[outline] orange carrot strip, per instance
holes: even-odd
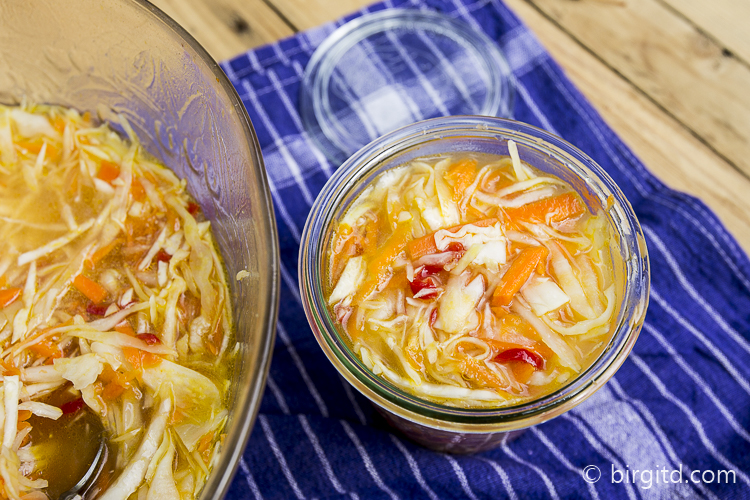
[[[535,371],[535,367],[525,362],[519,361],[512,361],[508,363],[512,370],[517,381],[522,384],[526,384],[529,380]]]
[[[105,160],[101,162],[101,165],[96,177],[110,184],[120,175],[120,169],[118,165],[109,161]]]
[[[462,355],[459,365],[461,371],[464,377],[477,383],[481,386],[491,388],[502,390],[507,390],[508,385],[498,377],[495,373],[478,361],[470,356]]]
[[[426,255],[438,252],[434,237],[435,233],[434,232],[411,241],[408,245],[408,251],[411,258],[416,259]],[[454,233],[458,231],[463,227],[467,225],[472,225],[478,227],[487,227],[494,224],[499,220],[496,218],[488,218],[447,228],[446,230]]]
[[[73,284],[79,291],[93,302],[99,304],[107,297],[108,293],[106,289],[97,283],[83,275],[79,275],[74,279]]]
[[[170,425],[181,422],[185,417],[186,415],[177,407],[175,407],[170,419],[169,422]]]
[[[30,153],[37,154],[40,152],[41,148],[44,143],[42,141],[34,142],[23,141],[19,141],[15,144],[19,147],[26,150]]]
[[[132,347],[125,346],[121,348],[126,359],[131,365],[134,371],[138,371],[142,368],[140,350]]]
[[[89,258],[85,259],[84,264],[87,269],[94,269],[98,263],[100,261],[105,257],[115,248],[121,243],[122,240],[116,239],[107,245],[96,250]]]
[[[115,381],[112,381],[104,386],[101,396],[106,401],[113,401],[117,399],[121,395],[125,392],[126,388],[121,385]]]
[[[66,123],[64,119],[60,117],[56,117],[52,120],[52,124],[53,128],[61,134],[63,133],[66,125]]]
[[[162,359],[161,357],[155,354],[143,351],[141,351],[141,362],[143,367],[148,368],[153,367],[161,363]]]
[[[376,257],[371,260],[368,265],[368,278],[358,291],[354,299],[356,303],[367,297],[386,279],[388,272],[391,263],[406,246],[412,236],[410,225],[402,224],[397,227],[386,242],[378,251]]]
[[[214,431],[210,431],[210,432],[201,437],[197,450],[206,464],[208,464],[210,460],[211,445],[213,440],[214,435]]]
[[[0,366],[2,369],[3,375],[11,376],[14,375],[20,375],[20,369],[10,362],[2,361],[0,359]]]
[[[131,187],[131,193],[133,196],[134,200],[140,202],[144,201],[146,197],[146,193],[145,189],[139,180],[136,176],[132,176]]]
[[[546,223],[549,222],[560,222],[570,218],[577,217],[585,212],[586,208],[578,195],[572,192],[568,192],[561,195],[536,201],[516,208],[506,208],[505,211],[511,221],[517,219],[525,221]]]
[[[546,259],[549,252],[546,247],[541,246],[537,247],[530,247],[522,250],[518,256],[511,264],[509,268],[503,277],[501,285],[497,287],[493,294],[491,305],[496,306],[508,305],[514,296],[526,282],[534,271],[538,264]]]
[[[61,350],[56,343],[49,339],[42,341],[38,342],[29,346],[28,348],[40,356],[40,357],[56,359],[56,358],[60,358],[64,355]]]
[[[132,336],[136,336],[136,334],[129,322],[127,320],[123,320],[114,327],[115,331],[126,334]]]
[[[21,288],[17,288],[8,288],[0,290],[0,308],[4,308],[10,305],[14,302],[21,296],[22,290]]]
[[[477,161],[473,159],[465,158],[451,165],[446,175],[445,174],[446,179],[453,181],[453,191],[452,198],[454,202],[459,202],[463,197],[465,190],[473,183],[476,172]]]
[[[417,336],[412,336],[408,342],[405,352],[407,356],[407,360],[410,364],[415,370],[422,370],[424,367],[424,360],[423,355],[418,343]]]

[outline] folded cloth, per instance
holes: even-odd
[[[369,7],[350,17],[248,52],[222,64],[246,106],[260,141],[274,199],[280,240],[282,284],[278,336],[260,413],[227,498],[345,498],[435,499],[466,498],[750,498],[750,261],[718,220],[699,200],[668,188],[653,176],[609,128],[522,23],[498,0],[394,0]],[[533,429],[498,449],[472,456],[449,456],[424,449],[393,433],[372,406],[337,374],[316,343],[302,309],[296,276],[300,235],[313,200],[334,169],[303,129],[298,109],[301,77],[314,49],[336,27],[361,14],[394,7],[436,10],[466,22],[496,41],[509,59],[517,87],[514,117],[562,136],[592,157],[614,178],[631,202],[646,233],[652,268],[651,300],[644,328],[632,354],[609,383],[576,409]]]

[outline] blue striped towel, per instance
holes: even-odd
[[[500,0],[394,0],[372,6],[347,18],[249,52],[221,64],[246,105],[261,144],[274,199],[280,240],[282,285],[278,336],[260,413],[228,496],[233,499],[340,498],[362,499],[599,498],[750,498],[750,261],[717,219],[699,200],[667,188],[653,176],[608,127],[527,29]],[[645,326],[632,354],[613,379],[584,404],[495,450],[472,456],[451,456],[428,451],[392,433],[382,417],[337,374],[316,343],[303,313],[296,278],[300,234],[313,200],[335,168],[304,131],[298,111],[301,77],[315,47],[338,26],[360,14],[396,7],[436,10],[464,21],[496,41],[507,55],[518,88],[513,117],[560,135],[590,155],[614,178],[634,206],[647,237],[652,265],[652,293]]]

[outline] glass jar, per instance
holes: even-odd
[[[327,182],[312,208],[303,233],[299,261],[299,278],[305,311],[314,334],[324,352],[343,377],[372,402],[391,424],[411,439],[427,447],[446,452],[467,453],[490,449],[527,427],[541,423],[572,409],[590,396],[608,380],[622,364],[633,347],[645,317],[649,288],[649,265],[644,236],[632,208],[612,179],[589,157],[566,141],[533,126],[505,119],[474,116],[455,116],[418,122],[383,136],[363,148],[346,161]],[[593,213],[601,209],[614,235],[609,245],[619,302],[610,339],[598,358],[560,389],[535,400],[516,405],[490,409],[472,409],[452,407],[422,399],[405,392],[369,370],[341,336],[334,316],[324,297],[327,277],[326,259],[329,254],[335,229],[351,204],[379,174],[417,158],[459,152],[471,152],[508,155],[508,140],[515,141],[521,159],[534,167],[563,179],[577,191]]]

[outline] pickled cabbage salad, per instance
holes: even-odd
[[[121,136],[84,113],[58,107],[25,105],[0,108],[0,369],[0,498],[34,500],[55,499],[74,485],[90,465],[102,435],[106,440],[109,457],[93,488],[82,498],[183,500],[197,496],[217,455],[227,414],[228,375],[236,347],[231,332],[228,290],[222,264],[199,206],[187,195],[185,183],[146,154],[124,119],[121,124],[128,137]]]
[[[510,156],[462,154],[422,158],[383,173],[360,194],[336,226],[328,258],[328,303],[345,339],[367,368],[404,391],[431,401],[459,407],[501,407],[529,401],[556,390],[591,364],[609,340],[618,304],[612,256],[610,250],[611,228],[603,213],[591,213],[577,192],[563,180],[535,169],[520,160],[515,143],[508,142]]]

